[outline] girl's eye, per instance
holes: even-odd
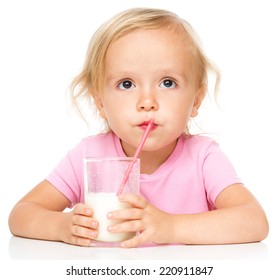
[[[160,86],[163,88],[175,88],[177,86],[176,82],[172,81],[174,80],[168,79],[166,79],[164,80],[160,83]]]
[[[118,84],[118,88],[122,90],[130,89],[135,87],[135,86],[132,82],[128,80],[125,80],[123,81]]]

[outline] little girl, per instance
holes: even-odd
[[[106,133],[85,138],[67,154],[50,174],[16,204],[10,215],[9,222],[10,230],[14,235],[37,239],[54,240],[82,246],[91,246],[98,233],[98,222],[94,217],[94,210],[84,204],[84,194],[82,162],[84,157],[132,157],[146,128],[146,123],[153,117],[154,125],[140,154],[141,168],[140,195],[126,194],[118,197],[121,201],[130,203],[132,208],[109,212],[107,216],[112,220],[128,220],[107,228],[111,233],[128,232],[140,232],[134,237],[121,243],[121,247],[134,247],[152,242],[158,244],[172,243],[193,244],[219,244],[253,242],[263,240],[268,235],[268,222],[262,207],[242,183],[230,162],[220,149],[216,142],[206,137],[189,135],[188,122],[198,114],[198,110],[206,94],[208,70],[216,73],[216,91],[220,76],[218,71],[207,58],[197,42],[196,36],[189,24],[171,12],[163,10],[138,8],[129,10],[119,14],[100,27],[91,39],[83,71],[73,80],[72,95],[75,101],[83,104],[84,98],[93,102],[108,128]],[[71,212],[62,211],[68,207],[73,207]]]

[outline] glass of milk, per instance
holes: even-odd
[[[107,230],[107,226],[122,222],[123,220],[112,221],[107,218],[107,213],[111,211],[130,207],[129,203],[125,203],[118,201],[117,192],[120,187],[126,172],[130,164],[134,159],[130,157],[103,157],[101,158],[84,158],[84,185],[85,203],[93,209],[94,217],[99,222],[98,230],[98,234],[95,240],[99,241],[92,245],[99,246],[114,246],[119,242],[123,241],[130,238],[136,234],[135,232],[111,233]],[[123,193],[131,193],[138,194],[140,182],[140,161],[138,158],[134,163],[124,188]]]

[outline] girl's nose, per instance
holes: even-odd
[[[158,110],[159,106],[157,101],[154,95],[154,94],[149,93],[145,93],[140,95],[140,98],[137,104],[137,110],[140,111],[144,111]]]

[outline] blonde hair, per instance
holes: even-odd
[[[70,90],[71,99],[81,116],[84,116],[82,112],[84,108],[81,108],[85,105],[89,106],[91,111],[93,107],[97,113],[94,100],[97,98],[96,93],[101,91],[105,69],[105,64],[104,62],[107,50],[111,43],[121,37],[137,29],[150,29],[173,28],[184,33],[189,44],[190,49],[195,56],[197,65],[199,70],[198,80],[199,84],[207,87],[208,79],[208,72],[210,71],[215,74],[215,81],[214,94],[217,95],[218,88],[220,81],[220,74],[217,68],[206,56],[201,47],[197,36],[190,24],[173,13],[167,10],[146,8],[134,8],[121,12],[102,25],[95,33],[92,37],[89,44],[83,69],[78,76],[76,76],[72,82]]]

